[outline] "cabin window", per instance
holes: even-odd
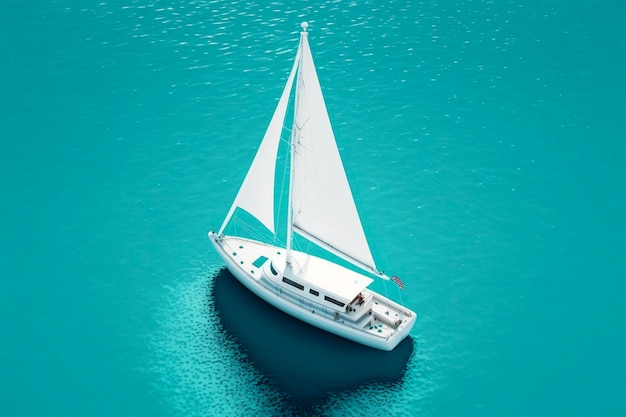
[[[328,296],[324,296],[324,299],[327,301],[337,305],[341,307],[344,307],[345,305],[346,304],[340,301],[335,299]]]
[[[255,260],[252,264],[254,267],[259,268],[266,262],[268,258],[264,256],[260,256],[259,258]]]
[[[273,265],[270,261],[270,270],[272,274],[276,276],[277,274],[278,276],[278,273],[273,266]]]
[[[284,278],[283,276],[282,281],[288,284],[301,290],[304,290],[304,286],[285,277]]]
[[[313,289],[311,289],[309,290],[310,294],[317,296],[319,296],[319,292]]]

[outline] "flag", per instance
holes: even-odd
[[[404,288],[404,284],[402,280],[398,277],[394,275],[391,278],[402,291]]]

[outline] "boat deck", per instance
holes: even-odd
[[[281,280],[282,271],[275,277],[268,275],[267,268],[271,260],[284,260],[284,250],[271,245],[228,236],[221,243],[227,255],[238,264],[239,268],[258,283],[298,307],[349,327],[383,339],[391,337],[406,319],[411,317],[410,311],[375,292],[364,289],[350,302],[341,307],[321,304],[321,298],[308,296],[309,291],[294,290],[288,285],[284,285]]]
[[[374,293],[368,291],[363,293],[362,302],[359,300],[349,306],[346,315],[349,319],[355,321],[355,325],[370,333],[383,337],[386,337],[394,332],[397,328],[407,316],[403,311],[394,307],[380,298]]]

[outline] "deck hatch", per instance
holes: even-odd
[[[259,268],[268,260],[268,258],[264,256],[259,256],[252,264],[254,267]]]

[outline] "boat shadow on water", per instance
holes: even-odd
[[[302,322],[284,313],[261,300],[241,284],[226,268],[218,271],[212,283],[211,294],[221,324],[238,342],[247,359],[284,394],[298,402],[316,401],[338,391],[354,389],[367,384],[397,384],[401,382],[414,348],[414,342],[409,336],[391,352],[380,351],[340,338]]]

